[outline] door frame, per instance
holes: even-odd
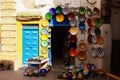
[[[17,32],[16,30],[17,38],[17,46],[16,44],[17,49],[17,53],[18,65],[19,69],[22,65],[23,67],[22,62],[22,45],[23,47],[22,42],[22,25],[25,24],[38,24],[39,33],[40,31],[41,26],[40,28],[41,24],[40,26],[41,22],[40,20],[37,21],[17,21],[17,27],[16,28]],[[40,55],[40,51],[39,51],[38,55]],[[40,50],[40,46],[39,49]],[[39,42],[40,42],[40,41],[39,40]]]

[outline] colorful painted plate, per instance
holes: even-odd
[[[92,35],[88,35],[88,43],[92,43]]]
[[[42,27],[48,27],[49,23],[50,22],[46,19],[42,19],[41,23]]]
[[[79,43],[78,48],[79,51],[86,51],[87,49],[87,48],[86,44],[82,42],[83,43]]]
[[[79,9],[79,13],[82,15],[84,15],[86,13],[86,9],[84,7],[80,7]]]
[[[94,15],[99,15],[100,12],[98,8],[96,6],[93,10]]]
[[[71,19],[69,22],[70,26],[76,26],[77,25],[77,21],[74,17],[74,19]]]
[[[70,56],[72,57],[76,57],[77,56],[77,52],[76,49],[71,48],[69,52]]]
[[[103,23],[102,19],[100,18],[96,18],[95,23],[97,27],[100,27]]]
[[[97,57],[103,57],[104,55],[104,51],[102,47],[98,47],[96,50],[96,53]]]
[[[43,47],[47,47],[48,46],[48,42],[46,40],[42,40],[41,43],[41,44]]]
[[[75,35],[71,35],[69,39],[71,43],[72,42],[77,42],[77,37]]]
[[[52,15],[55,15],[56,14],[56,10],[54,8],[50,8],[49,11]]]
[[[71,12],[67,14],[68,21],[69,20],[76,18],[75,17],[75,15]]]
[[[91,20],[92,22],[91,18],[88,18],[87,21],[87,23],[89,27],[93,27],[92,24]]]
[[[61,14],[62,12],[62,7],[58,6],[56,8],[56,12],[57,14]]]
[[[64,20],[64,15],[62,14],[57,14],[56,17],[55,17],[57,22],[63,22]]]
[[[78,32],[78,28],[76,27],[71,27],[69,31],[71,35],[76,35]]]
[[[104,44],[103,43],[103,39],[100,35],[98,36],[97,37],[97,43],[100,45]]]
[[[48,52],[48,48],[46,47],[42,47],[41,51],[43,54],[47,54]]]
[[[97,43],[97,37],[94,35],[92,35],[92,43],[95,44]]]
[[[45,15],[45,18],[48,20],[52,19],[52,14],[49,12],[48,11]]]
[[[41,35],[41,40],[45,40],[48,41],[48,36],[46,34],[42,34],[44,35]]]
[[[46,28],[42,28],[41,30],[41,34],[48,34],[48,30]]]
[[[70,12],[69,8],[65,7],[62,9],[62,13],[65,15],[66,15]]]
[[[79,51],[77,56],[79,60],[80,59],[82,61],[86,60],[87,56],[86,51]]]
[[[101,34],[101,31],[99,27],[96,27],[95,30],[95,35],[98,36]]]
[[[85,30],[85,23],[84,22],[80,22],[78,28],[79,26],[79,30]]]
[[[89,8],[87,8],[86,12],[89,17],[93,16],[92,15],[92,10]]]

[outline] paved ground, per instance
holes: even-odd
[[[22,68],[17,71],[7,71],[9,70],[0,71],[0,80],[57,80],[57,76],[61,73],[64,67],[62,60],[56,60],[54,61],[55,65],[54,63],[53,66],[50,72],[48,72],[45,76],[33,77],[24,76],[23,74],[24,70],[24,68]]]

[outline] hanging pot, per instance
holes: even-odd
[[[76,26],[77,25],[77,21],[74,17],[74,19],[71,19],[69,22],[70,26]]]
[[[103,43],[103,39],[100,35],[98,36],[97,37],[97,43],[100,45],[104,44]]]
[[[99,27],[103,24],[103,22],[101,18],[96,18],[95,21],[96,26]]]
[[[84,15],[86,11],[87,10],[83,7],[80,7],[79,9],[79,13],[82,15]]]
[[[45,15],[45,18],[48,20],[52,19],[52,14],[49,12],[48,11]]]
[[[80,30],[85,30],[85,23],[84,22],[80,22],[78,27],[79,27]]]
[[[78,48],[79,51],[86,51],[87,49],[87,47],[85,43],[79,43]]]
[[[86,11],[88,12],[86,12],[89,17],[93,16],[92,15],[92,10],[89,8],[88,7]]]
[[[62,8],[59,6],[56,7],[56,12],[57,14],[61,14],[62,12]]]
[[[76,35],[78,32],[78,28],[76,27],[71,27],[69,31],[71,35]]]
[[[71,57],[76,57],[77,53],[76,49],[71,48],[69,53]]]
[[[56,10],[54,8],[50,8],[49,11],[52,15],[55,15],[56,14]]]
[[[64,20],[64,15],[62,14],[57,14],[56,17],[55,17],[57,22],[63,22]]]
[[[76,18],[75,17],[75,15],[71,12],[67,14],[68,21],[69,20]]]
[[[96,53],[97,57],[103,57],[104,55],[104,51],[102,47],[98,47],[96,50]]]
[[[66,15],[70,12],[69,8],[65,7],[62,9],[62,13],[65,15]]]
[[[48,27],[49,23],[50,22],[46,19],[42,19],[41,21],[42,27]]]
[[[79,51],[77,55],[78,59],[80,59],[82,61],[86,60],[87,56],[86,51]]]

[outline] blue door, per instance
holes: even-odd
[[[32,58],[38,56],[39,50],[39,42],[38,44],[39,40],[39,37],[38,39],[39,35],[38,25],[32,24],[25,24],[23,25],[22,26],[22,64],[25,65],[26,65],[29,58]]]

